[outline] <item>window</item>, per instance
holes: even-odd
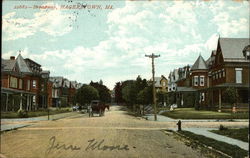
[[[23,80],[21,79],[19,79],[19,89],[22,89],[23,87]]]
[[[200,86],[204,86],[204,76],[200,76]]]
[[[163,82],[163,86],[166,86],[166,82],[164,80]]]
[[[10,79],[10,87],[15,88],[17,88],[17,78],[11,76]]]
[[[27,80],[27,90],[30,90],[30,80]]]
[[[33,88],[37,88],[37,81],[35,80],[32,81],[32,86]]]
[[[194,86],[198,86],[198,76],[194,76]]]
[[[242,68],[235,68],[236,74],[236,83],[242,83]]]

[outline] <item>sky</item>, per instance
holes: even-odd
[[[156,76],[163,76],[168,77],[170,71],[177,68],[193,64],[200,54],[205,60],[209,58],[212,50],[216,49],[218,38],[249,38],[249,1],[233,0],[197,0],[186,1],[176,0],[171,1],[167,0],[149,1],[73,1],[75,0],[68,1],[64,0],[56,1],[21,1],[6,0],[2,2],[3,7],[2,16],[2,58],[7,60],[11,56],[17,56],[21,50],[21,55],[25,58],[29,58],[42,65],[43,70],[50,70],[50,76],[62,76],[70,80],[89,84],[91,80],[96,82],[100,80],[112,90],[116,82],[134,79],[139,75],[143,78],[150,79],[152,75],[151,62],[150,58],[145,57],[145,54],[158,54],[161,56],[155,59],[155,66]]]

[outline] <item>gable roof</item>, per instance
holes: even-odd
[[[191,70],[204,70],[208,69],[207,65],[205,61],[201,55],[199,55],[199,56],[192,67],[191,66]]]
[[[20,72],[25,73],[32,73],[26,63],[21,55],[22,54],[19,54],[16,60],[16,63],[18,67]]]
[[[250,43],[250,39],[248,38],[219,38],[219,41],[221,48],[224,59],[224,60],[231,59],[245,59],[245,58],[242,51]]]

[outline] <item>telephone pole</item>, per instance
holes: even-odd
[[[153,82],[152,86],[153,84],[153,99],[154,111],[154,115],[155,121],[157,121],[157,117],[156,106],[156,99],[155,84],[155,73],[154,62],[154,58],[160,57],[160,55],[154,55],[153,53],[150,55],[145,55],[145,57],[148,57],[152,59],[152,70]]]

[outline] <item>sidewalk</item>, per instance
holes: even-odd
[[[162,122],[178,122],[180,120],[183,122],[249,122],[249,120],[247,119],[173,119],[169,117],[157,114],[157,121]],[[146,114],[145,116],[141,116],[144,118],[150,121],[154,121],[154,114]]]
[[[16,129],[23,127],[29,126],[32,125],[32,122],[43,121],[44,121],[48,120],[48,116],[40,116],[38,117],[25,118],[9,119],[1,119],[1,132],[4,131]],[[67,113],[63,113],[51,115],[49,115],[49,120],[56,120],[61,119],[67,117],[69,117],[80,113],[74,112],[69,112]]]
[[[248,151],[249,149],[249,143],[244,142],[239,140],[224,136],[210,132],[210,130],[219,130],[216,128],[184,128],[181,130],[189,131],[196,134],[205,136],[211,138],[215,139],[216,140],[224,142],[229,144],[236,145],[243,149]],[[171,130],[177,131],[177,128],[171,128]]]

